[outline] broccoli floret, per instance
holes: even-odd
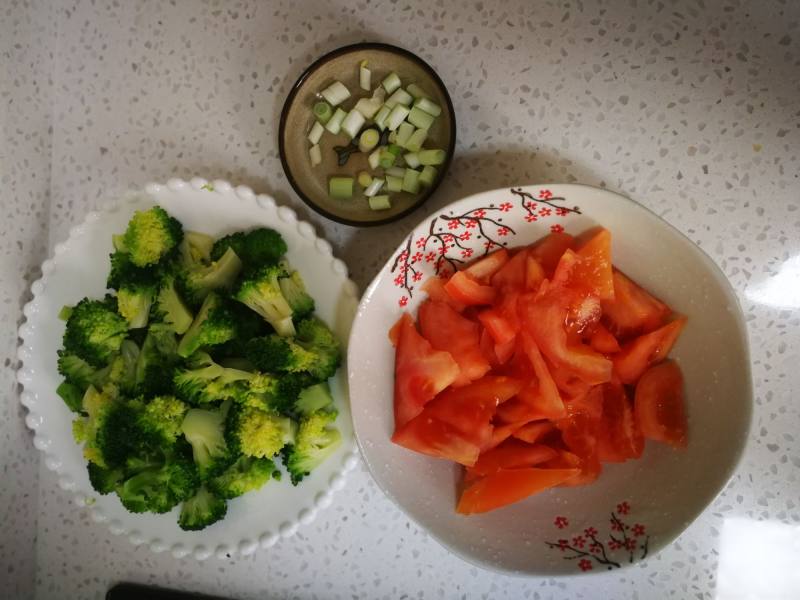
[[[172,396],[157,396],[145,404],[137,419],[137,425],[146,439],[152,440],[153,444],[164,448],[175,444],[182,432],[182,424],[189,407],[178,399]]]
[[[227,503],[225,499],[218,497],[203,486],[201,486],[194,496],[184,501],[182,507],[178,522],[181,529],[189,531],[194,531],[201,530],[218,521],[224,518],[227,512]]]
[[[120,393],[129,394],[135,393],[137,368],[140,355],[139,347],[131,340],[125,339],[121,345],[119,353],[114,356],[109,366],[98,372],[96,385],[101,385],[104,391],[116,395]]]
[[[232,499],[260,488],[270,480],[276,470],[274,462],[268,458],[258,458],[247,456],[241,456],[220,475],[209,481],[209,488],[222,498]]]
[[[212,360],[208,354],[201,352],[196,352],[187,362],[188,368],[176,370],[174,381],[176,392],[182,397],[192,402],[199,403],[210,403],[227,399],[242,400],[248,389],[247,382],[255,376],[251,372],[236,369],[223,367]]]
[[[237,333],[236,324],[228,308],[216,293],[210,293],[204,301],[193,322],[180,341],[177,351],[181,357],[187,358],[201,348],[224,343],[235,338]]]
[[[214,244],[211,254],[211,259],[216,260],[230,248],[234,250],[248,269],[277,263],[281,256],[287,252],[287,245],[281,236],[277,231],[267,228],[259,228],[246,232],[237,232],[219,239]]]
[[[114,416],[120,403],[112,397],[99,391],[90,385],[82,399],[82,409],[88,416],[84,419],[80,418],[73,422],[73,435],[78,443],[84,442],[84,458],[102,467],[110,466],[106,461],[104,454],[104,433],[107,428],[107,421]]]
[[[269,324],[258,314],[239,302],[229,301],[226,305],[235,323],[237,333],[236,337],[223,344],[214,346],[209,351],[215,361],[219,362],[224,359],[235,358],[241,358],[244,354],[244,349],[246,342],[254,337],[266,335],[273,331]]]
[[[93,489],[102,495],[105,495],[114,491],[116,487],[124,478],[124,470],[120,468],[109,469],[101,467],[93,463],[89,462],[87,465],[87,469],[90,483]]]
[[[329,407],[333,405],[333,400],[328,382],[324,382],[306,388],[301,391],[294,405],[295,411],[301,415],[306,416]]]
[[[154,310],[156,318],[165,324],[170,325],[176,334],[181,335],[186,332],[193,320],[193,316],[180,296],[175,285],[175,276],[170,273],[162,277],[156,297]]]
[[[214,290],[231,288],[242,268],[242,263],[234,251],[229,249],[219,260],[206,265],[201,264],[188,268],[182,272],[181,281],[182,290],[186,298],[194,305],[200,304]]]
[[[128,225],[122,241],[122,246],[129,255],[132,262],[135,266],[143,267],[157,263],[174,248],[180,243],[183,237],[183,230],[179,221],[169,215],[165,210],[157,205],[148,210],[135,212]]]
[[[245,404],[252,407],[283,413],[291,413],[295,403],[305,383],[304,377],[293,374],[281,374],[280,376],[267,373],[255,373],[248,383],[248,388],[244,400]]]
[[[292,483],[296,485],[337,449],[341,442],[341,433],[330,425],[335,419],[337,415],[336,411],[319,411],[303,418],[300,423],[295,443],[286,447],[282,453],[283,462],[290,474]]]
[[[280,451],[285,445],[293,442],[296,429],[296,424],[289,418],[270,411],[266,411],[250,406],[233,407],[230,414],[226,431],[231,447],[237,448],[242,454],[253,457],[270,458]]]
[[[275,330],[279,335],[286,336],[294,335],[295,329],[292,320],[292,308],[284,297],[279,284],[279,279],[287,275],[283,266],[273,265],[260,268],[245,277],[234,292],[234,298],[262,316]]]
[[[296,338],[284,338],[274,335],[251,339],[245,346],[245,356],[257,369],[271,372],[308,373],[313,380],[308,383],[322,382],[334,375],[341,362],[340,345],[329,328],[321,320],[311,318],[299,322]]]
[[[174,332],[171,326],[159,323],[153,323],[149,328],[136,364],[136,375],[135,380],[137,392],[145,396],[162,395],[171,394],[173,389],[173,372],[178,360],[178,343]]]
[[[56,389],[56,393],[60,396],[67,406],[72,412],[80,413],[82,410],[82,400],[84,392],[79,387],[74,384],[64,381]]]
[[[87,298],[80,301],[73,309],[67,321],[64,337],[64,350],[85,360],[90,364],[96,367],[106,366],[114,353],[118,352],[128,330],[126,320],[117,313],[117,304],[115,298],[108,296],[103,300],[91,300]]]
[[[138,513],[148,512],[165,513],[181,502],[190,498],[194,495],[199,486],[199,479],[197,469],[190,459],[178,455],[166,458],[163,464],[156,466],[148,466],[115,487],[116,491],[124,507],[131,512]]]
[[[229,407],[225,404],[219,410],[189,409],[182,422],[181,429],[187,441],[191,444],[194,460],[203,479],[212,477],[224,470],[235,458],[234,453],[227,446],[225,432],[226,415]]]
[[[303,281],[298,271],[291,271],[290,277],[284,277],[279,279],[280,288],[283,295],[293,312],[292,317],[296,320],[305,318],[309,316],[313,313],[315,306],[314,299],[307,292]]]
[[[214,244],[214,239],[209,235],[193,231],[186,231],[184,237],[179,246],[180,258],[185,267],[192,267],[211,262],[211,251]],[[217,260],[221,254],[213,259]]]
[[[97,369],[78,356],[59,349],[57,363],[58,372],[65,378],[66,382],[72,384],[81,390],[81,394],[90,385],[98,386],[102,380],[104,375],[101,369]]]
[[[158,289],[159,275],[157,267],[153,265],[145,267],[136,266],[131,259],[131,255],[123,252],[117,251],[111,255],[111,270],[107,279],[107,287],[117,290],[118,312],[127,320],[130,329],[145,327],[148,321],[150,309]]]

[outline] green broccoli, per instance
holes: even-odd
[[[181,502],[190,498],[194,495],[199,486],[199,478],[197,469],[191,460],[179,455],[166,457],[164,463],[157,466],[148,466],[116,486],[116,491],[124,507],[131,512],[138,513],[148,512],[165,513]]]
[[[305,383],[305,379],[301,376],[296,374],[281,374],[280,376],[267,373],[254,373],[248,383],[248,387],[243,399],[244,404],[256,408],[283,413],[290,413]]]
[[[282,294],[293,311],[292,317],[296,320],[305,318],[311,315],[316,307],[313,299],[307,292],[303,281],[298,271],[294,270],[288,277],[283,277],[279,279],[279,283]]]
[[[279,452],[285,445],[293,442],[296,429],[296,424],[289,418],[270,411],[266,411],[250,406],[237,406],[232,409],[228,417],[226,432],[230,447],[238,449],[243,455],[262,458],[270,458]]]
[[[201,530],[224,518],[227,512],[227,503],[225,499],[218,497],[203,486],[201,486],[194,496],[184,501],[182,507],[178,522],[181,529],[189,531],[194,531]]]
[[[135,266],[143,267],[157,263],[180,243],[183,237],[183,230],[179,221],[172,217],[162,208],[157,205],[148,210],[135,212],[129,223],[122,240],[122,246],[129,255],[132,262]]]
[[[176,350],[181,357],[187,358],[202,347],[225,343],[229,340],[234,339],[237,333],[235,321],[227,307],[216,293],[210,293],[205,299],[193,322],[182,338]]]
[[[226,305],[235,324],[237,335],[227,342],[215,346],[208,351],[215,361],[219,362],[224,359],[235,358],[241,358],[244,354],[244,347],[247,341],[255,337],[266,335],[273,331],[269,324],[258,314],[239,302],[229,301]]]
[[[161,323],[152,323],[149,328],[137,360],[135,381],[137,392],[145,396],[150,396],[162,394],[171,394],[173,390],[173,373],[179,358],[178,353],[178,343],[174,331],[171,326]]]
[[[58,372],[65,378],[66,382],[75,386],[80,389],[82,394],[91,384],[99,387],[105,376],[105,371],[94,367],[78,356],[67,352],[59,349],[57,363]]]
[[[124,478],[124,470],[121,468],[108,469],[91,462],[87,463],[87,469],[90,483],[93,489],[102,495],[105,495],[114,491],[116,487]]]
[[[73,435],[78,443],[84,443],[84,457],[89,461],[103,467],[109,466],[106,462],[103,452],[104,439],[98,440],[98,433],[105,431],[107,427],[106,423],[110,416],[113,417],[119,404],[114,398],[97,390],[94,386],[89,386],[83,396],[81,405],[87,417],[76,419],[73,423]]]
[[[184,237],[179,246],[179,252],[182,264],[187,267],[192,267],[211,262],[211,253],[214,243],[214,239],[209,235],[193,231],[186,231]],[[213,259],[217,261],[221,254]]]
[[[310,383],[322,382],[334,375],[341,362],[340,346],[334,335],[323,322],[315,318],[299,321],[296,338],[284,338],[274,335],[251,339],[245,346],[245,357],[259,370],[271,372],[308,373],[314,379]]]
[[[332,406],[333,400],[328,382],[324,382],[306,388],[301,391],[294,405],[295,411],[304,416],[308,416],[317,411],[325,409]]]
[[[177,443],[179,437],[182,433],[182,424],[189,407],[178,399],[172,396],[156,396],[144,405],[137,418],[136,423],[144,438],[149,440],[148,446],[167,448]]]
[[[165,324],[170,325],[176,334],[180,335],[184,334],[191,324],[193,319],[193,315],[187,307],[177,290],[175,283],[175,276],[171,273],[164,275],[161,280],[156,297],[154,310],[156,318]]]
[[[132,340],[126,339],[121,345],[119,353],[114,356],[108,366],[98,372],[96,385],[100,385],[104,391],[114,395],[134,393],[136,388],[136,376],[140,353],[139,347]]]
[[[134,329],[146,327],[149,317],[150,309],[158,289],[159,274],[156,266],[139,267],[133,264],[130,254],[117,251],[111,255],[111,269],[107,281],[107,287],[117,290],[118,311],[128,322],[129,328]]]
[[[60,396],[67,406],[72,412],[80,413],[82,410],[82,400],[84,393],[78,386],[67,381],[63,381],[56,389],[56,393]]]
[[[234,292],[234,298],[262,316],[275,330],[279,335],[286,336],[294,335],[295,329],[292,320],[292,308],[284,297],[279,284],[279,278],[285,276],[286,272],[282,266],[274,265],[260,268],[245,277]]]
[[[248,269],[277,263],[281,256],[287,252],[287,246],[281,235],[277,231],[267,228],[258,228],[247,232],[237,232],[219,239],[215,242],[211,252],[211,259],[218,260],[229,248],[234,250]]]
[[[225,426],[228,409],[227,402],[219,410],[189,409],[182,422],[181,429],[187,441],[191,444],[194,459],[201,476],[204,480],[221,472],[235,459],[235,455],[229,448],[226,442]]]
[[[186,368],[177,370],[174,377],[175,391],[182,397],[192,402],[199,403],[210,403],[228,399],[241,400],[247,392],[247,382],[254,377],[253,373],[236,369],[223,367],[213,361],[209,355],[203,352],[197,352],[188,359]]]
[[[180,281],[184,295],[193,305],[199,305],[213,290],[228,289],[232,287],[242,267],[242,263],[234,251],[230,249],[218,260],[208,265],[199,264],[188,268],[182,272]]]
[[[268,458],[258,458],[247,456],[241,456],[221,474],[210,480],[208,484],[209,488],[222,498],[232,499],[260,488],[272,478],[276,470],[275,464]]]
[[[295,442],[293,445],[285,447],[282,453],[283,462],[290,474],[293,485],[297,485],[301,480],[317,467],[338,448],[341,442],[341,433],[330,425],[336,418],[337,414],[335,410],[329,411],[318,411],[301,419]]]
[[[121,345],[126,336],[128,328],[125,319],[117,313],[117,303],[115,298],[108,296],[103,300],[92,300],[85,298],[74,307],[67,321],[64,337],[64,350],[85,360],[91,365],[97,367],[102,367],[106,365],[114,354],[119,351]]]

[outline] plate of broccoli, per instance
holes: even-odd
[[[243,187],[197,179],[149,186],[106,211],[90,214],[42,267],[43,277],[31,287],[35,298],[25,308],[19,377],[37,447],[46,453],[46,465],[59,473],[61,486],[90,508],[96,521],[107,521],[112,531],[161,551],[201,558],[251,553],[292,534],[327,504],[356,460],[346,386],[345,347],[359,298],[343,263],[332,256],[331,247],[289,209]]]

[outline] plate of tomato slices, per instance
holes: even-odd
[[[453,203],[422,221],[401,244],[364,294],[351,334],[348,375],[355,432],[367,466],[380,487],[404,512],[454,553],[480,566],[518,574],[543,575],[587,573],[624,567],[645,559],[680,535],[724,487],[740,459],[751,423],[752,389],[745,324],[733,289],[713,261],[672,226],[632,200],[605,190],[576,185],[511,187],[478,194]]]

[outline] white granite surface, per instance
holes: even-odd
[[[440,1],[136,2],[10,0],[0,5],[1,103],[0,190],[6,219],[0,222],[0,303],[3,403],[0,412],[0,581],[13,598],[101,598],[114,581],[131,580],[244,598],[672,598],[799,598],[800,462],[797,392],[800,382],[800,3],[691,0],[686,2],[446,2]],[[672,546],[631,570],[575,579],[515,579],[478,570],[448,554],[397,511],[360,469],[328,510],[292,539],[238,562],[179,560],[132,546],[89,520],[38,461],[18,408],[13,376],[15,333],[26,288],[44,256],[46,236],[51,248],[86,212],[131,186],[195,174],[249,185],[296,207],[326,234],[364,287],[406,231],[429,211],[470,192],[513,184],[555,181],[603,185],[630,196],[659,213],[703,247],[723,269],[738,291],[749,325],[756,398],[753,428],[744,461],[722,496]],[[342,44],[375,39],[405,46],[430,61],[450,88],[459,121],[457,154],[447,180],[430,204],[400,223],[372,230],[357,230],[329,223],[302,207],[280,171],[275,133],[280,108],[291,84],[310,60]]]

